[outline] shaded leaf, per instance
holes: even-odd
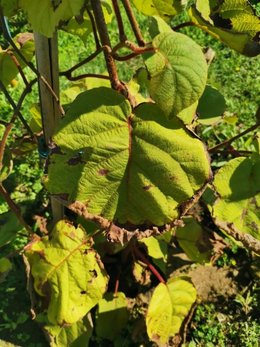
[[[17,233],[23,229],[23,227],[19,222],[15,215],[14,216],[13,212],[9,211],[0,215],[0,247],[4,246],[10,242],[15,238]]]
[[[210,244],[207,239],[207,235],[200,224],[191,217],[187,217],[183,219],[185,224],[184,227],[180,227],[176,228],[176,232],[175,236],[179,244],[186,254],[192,261],[202,263],[209,262],[211,255],[211,248]]]
[[[212,124],[216,122],[221,119],[221,117],[225,111],[226,109],[226,104],[224,96],[215,88],[209,85],[207,85],[204,91],[204,92],[199,100],[197,111],[198,113],[198,122],[204,124]]]
[[[97,336],[111,341],[115,340],[122,330],[127,324],[129,315],[127,308],[127,301],[124,292],[118,292],[116,296],[112,293],[105,293],[104,298],[99,301],[98,306],[96,322],[96,330]]]
[[[17,60],[20,65],[22,69],[26,66],[25,64],[13,49],[10,45],[7,50],[0,50],[0,78],[3,84],[6,86],[11,83],[14,78],[18,75],[19,71],[14,61],[11,57],[13,56]],[[33,35],[30,33],[22,33],[17,35],[14,39],[14,41],[20,52],[27,60],[27,61],[31,61],[34,55],[34,50],[35,50],[34,46]]]
[[[8,258],[0,258],[0,283],[4,281],[6,276],[8,273],[12,268],[12,264]]]
[[[193,285],[187,280],[181,277],[168,279],[166,284],[161,283],[155,288],[149,305],[146,318],[147,332],[150,339],[160,345],[165,345],[170,337],[174,336],[175,334],[179,332],[181,325],[196,299],[196,291]]]
[[[86,44],[89,35],[93,32],[92,27],[91,21],[90,19],[87,11],[85,11],[82,17],[83,18],[78,19],[78,17],[74,17],[70,19],[68,23],[64,26],[61,28],[65,31],[73,35],[77,36]],[[106,24],[112,23],[111,22],[113,17],[113,13],[111,1],[107,0],[103,0],[101,3],[103,11]]]
[[[133,274],[135,281],[141,285],[145,286],[151,284],[151,273],[146,264],[145,264],[140,261],[135,261],[133,264]]]
[[[151,38],[153,38],[159,34],[165,32],[172,32],[172,29],[161,17],[157,16],[152,16],[150,21],[149,30],[149,31]]]
[[[29,124],[30,129],[35,133],[38,133],[42,131],[42,124],[41,113],[40,108],[38,104],[34,104],[30,107],[29,111],[31,115],[31,118]]]
[[[174,32],[171,33],[167,32],[156,36],[153,41],[153,46],[156,52],[148,57],[145,62],[149,75],[149,79],[148,88],[151,96],[169,118],[175,116],[198,100],[205,88],[207,76],[207,63],[200,47],[191,39],[185,35]]]
[[[213,217],[218,221],[216,222],[232,223],[237,230],[250,234],[256,238],[260,239],[260,228],[259,224],[260,216],[260,156],[256,154],[254,156],[246,158],[241,157],[233,159],[230,161],[219,170],[216,175],[213,183],[219,198],[215,203],[213,207]]]
[[[151,224],[162,225],[176,217],[178,213],[178,205],[193,195],[203,185],[210,175],[210,168],[206,152],[202,143],[192,135],[176,120],[168,121],[156,105],[147,103],[139,105],[132,114],[128,101],[121,95],[111,89],[105,88],[98,88],[85,92],[78,96],[71,106],[66,116],[62,121],[53,139],[59,148],[58,152],[50,157],[49,174],[45,183],[48,190],[53,194],[60,194],[70,202],[79,201],[86,205],[90,213],[101,215],[109,219],[115,219],[122,223],[141,224],[145,222]]]
[[[181,111],[177,116],[185,125],[188,125],[192,123],[196,116],[196,110],[198,105],[198,101],[195,102],[195,103]]]
[[[4,15],[8,17],[14,15],[18,8],[19,4],[19,0],[0,0],[0,5],[2,9]]]
[[[73,324],[83,317],[91,308],[95,306],[102,296],[106,289],[108,279],[101,262],[97,254],[91,247],[91,240],[86,238],[86,234],[80,226],[76,228],[67,221],[62,220],[57,223],[52,232],[50,237],[46,236],[41,239],[37,239],[30,243],[26,247],[26,256],[29,261],[31,269],[31,273],[34,279],[34,288],[38,294],[48,300],[49,303],[47,311],[49,322],[53,324]]]

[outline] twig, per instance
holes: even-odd
[[[91,54],[86,58],[69,69],[65,71],[60,72],[59,74],[60,76],[64,76],[68,78],[69,80],[72,76],[71,75],[73,71],[74,71],[80,67],[94,59],[96,56],[102,52],[102,48],[100,46],[100,48],[95,51],[95,52]]]
[[[1,80],[0,81],[0,88],[4,93],[6,98],[12,107],[14,111],[11,122],[13,122],[16,116],[18,116],[20,120],[26,129],[33,138],[35,137],[34,133],[33,133],[28,124],[22,115],[20,111],[24,99],[31,90],[31,89],[33,85],[37,80],[38,79],[33,79],[35,80],[30,81],[25,88],[17,104],[17,106],[14,101],[8,92]]]
[[[60,103],[59,97],[58,97],[54,91],[51,86],[45,78],[45,77],[41,75],[39,71],[37,70],[32,62],[27,61],[27,60],[17,47],[16,45],[9,34],[5,23],[3,14],[0,6],[0,19],[2,27],[4,37],[10,44],[16,53],[20,58],[36,75],[45,85],[53,97],[58,106],[61,115],[64,115],[65,113]]]
[[[117,24],[118,24],[119,38],[120,42],[123,42],[127,40],[126,34],[125,34],[123,22],[119,6],[118,5],[118,0],[112,0],[112,2],[114,10],[116,16]]]
[[[130,23],[136,38],[137,42],[139,46],[145,46],[145,42],[142,36],[142,34],[137,21],[134,14],[129,0],[122,0],[123,5],[124,7]]]
[[[94,38],[96,46],[96,50],[99,50],[101,47],[98,36],[96,24],[93,16],[90,10],[87,9],[87,12],[89,16],[91,22],[93,33]]]
[[[165,284],[166,282],[158,271],[149,261],[139,249],[134,245],[133,249],[134,251],[134,252],[139,259],[148,266],[148,267],[155,276],[161,283]]]
[[[114,59],[113,59],[110,39],[105,21],[103,12],[100,0],[91,0],[91,3],[94,14],[95,19],[101,42],[106,62],[107,68],[110,78],[112,88],[118,91],[127,96],[128,94],[127,88],[120,82],[117,71]]]
[[[28,85],[28,81],[19,62],[15,56],[12,52],[8,52],[8,53],[10,57],[13,61],[17,68],[23,80],[25,85],[27,86]]]
[[[29,225],[26,223],[21,214],[21,212],[19,208],[16,204],[11,198],[9,194],[3,186],[4,185],[0,184],[0,193],[4,199],[7,203],[9,207],[16,216],[19,221],[29,233],[33,233],[33,232]]]
[[[214,153],[215,152],[220,148],[226,146],[228,146],[233,142],[239,138],[252,131],[258,128],[259,128],[260,125],[259,122],[255,124],[239,134],[227,140],[220,143],[213,147],[208,150],[210,153]]]
[[[235,228],[234,224],[232,223],[226,223],[215,219],[214,222],[219,228],[224,230],[228,235],[232,237],[236,240],[240,242],[248,249],[255,252],[256,254],[260,255],[260,241],[256,239],[251,235],[243,232]]]
[[[90,78],[92,77],[101,79],[110,80],[110,77],[105,75],[89,73],[85,73],[87,74],[84,74],[76,76],[69,76],[71,77],[66,76],[68,80],[72,81],[76,81],[84,78]]]
[[[191,21],[186,21],[188,22],[185,22],[171,28],[175,31],[177,31],[182,28],[189,26],[196,26],[196,25],[195,23]]]

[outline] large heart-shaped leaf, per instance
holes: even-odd
[[[160,345],[165,345],[170,337],[179,332],[182,323],[196,299],[196,290],[192,284],[187,279],[179,277],[175,277],[168,280],[166,284],[161,283],[155,288],[149,305],[146,319],[147,331],[149,338]]]
[[[155,53],[149,56],[145,62],[149,75],[148,89],[152,97],[165,113],[165,114],[171,118],[196,102],[202,94],[206,84],[207,74],[207,64],[201,49],[194,41],[185,35],[174,32],[165,32],[156,36],[152,42],[155,49]]]
[[[203,144],[185,129],[177,119],[169,121],[155,104],[144,103],[138,106],[132,114],[129,102],[121,95],[109,88],[98,88],[90,90],[79,95],[72,105],[54,137],[57,147],[50,159],[49,174],[46,180],[46,185],[50,192],[66,199],[70,202],[79,201],[85,204],[90,213],[101,215],[109,219],[114,219],[122,223],[129,222],[135,224],[144,223],[162,225],[178,216],[178,205],[195,194],[210,176],[210,168],[208,158]]]
[[[50,237],[45,237],[33,241],[26,246],[26,255],[29,261],[31,269],[31,273],[34,279],[34,287],[37,293],[49,302],[47,312],[49,322],[53,324],[73,324],[83,317],[94,306],[98,303],[106,289],[108,279],[102,264],[96,252],[92,249],[90,240],[86,240],[86,235],[81,227],[76,228],[68,222],[62,220],[57,223],[52,232]]]
[[[45,0],[38,1],[32,0],[20,0],[20,5],[24,11],[28,14],[28,18],[34,30],[48,37],[52,37],[53,33],[58,25],[60,21],[65,21],[69,19],[75,15],[79,14],[80,11],[84,4],[84,0],[62,0],[64,1],[56,0],[55,1]]]
[[[213,207],[213,216],[219,224],[224,222],[228,225],[231,223],[238,231],[248,233],[252,235],[256,238],[260,239],[260,229],[259,225],[260,215],[260,156],[257,154],[250,158],[245,158],[241,157],[233,159],[221,168],[216,175],[214,181],[214,185],[219,196]]]

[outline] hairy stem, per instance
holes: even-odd
[[[145,44],[145,42],[142,36],[142,34],[137,21],[134,14],[129,0],[122,0],[123,5],[124,7],[130,23],[136,38],[137,42],[139,46],[144,46]]]
[[[177,31],[182,28],[189,26],[196,26],[196,24],[191,21],[186,21],[188,22],[185,22],[171,28],[175,31]]]
[[[116,16],[117,24],[118,24],[119,38],[120,42],[125,42],[123,41],[127,40],[126,34],[125,34],[123,22],[120,10],[118,3],[118,0],[112,0],[112,2],[114,10]]]
[[[119,80],[115,62],[112,55],[112,51],[111,44],[107,28],[105,21],[103,12],[100,0],[91,0],[91,3],[94,14],[95,19],[101,42],[108,71],[110,78],[112,88],[120,92],[125,95],[128,94],[127,90],[123,84]]]
[[[146,264],[151,271],[160,282],[164,284],[166,283],[162,276],[161,275],[158,271],[149,261],[139,249],[135,246],[134,247],[134,253],[136,254],[137,258],[139,258],[142,262]]]
[[[93,33],[94,38],[96,46],[96,50],[99,50],[101,46],[100,44],[98,35],[97,30],[96,24],[93,16],[91,11],[89,10],[87,10],[87,12],[89,16],[91,22]]]

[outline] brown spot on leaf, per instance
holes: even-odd
[[[98,172],[99,175],[104,176],[108,174],[109,172],[109,170],[107,169],[100,169]]]
[[[64,154],[59,146],[54,146],[56,147],[51,148],[51,153],[54,154],[64,155]]]
[[[146,191],[150,190],[153,186],[150,184],[145,186],[142,188]]]
[[[79,293],[82,294],[87,294],[87,292],[83,290]]]
[[[96,270],[90,270],[89,272],[92,276],[92,278],[97,278],[98,275],[97,274]]]

